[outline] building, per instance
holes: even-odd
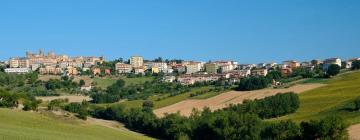
[[[92,70],[94,76],[95,75],[100,75],[101,73],[101,69],[99,68],[95,68]]]
[[[157,67],[160,72],[162,72],[166,73],[168,68],[168,67],[167,63],[163,62],[154,62],[152,65],[152,67]]]
[[[158,67],[154,67],[154,65],[151,69],[152,73],[159,73],[160,71]]]
[[[284,67],[286,68],[282,68],[281,71],[282,75],[289,76],[291,73],[292,75],[292,71],[293,72],[291,68]]]
[[[323,63],[321,60],[313,59],[315,60],[311,60],[311,64],[314,66],[315,66],[319,65]]]
[[[217,69],[218,69],[217,65],[213,63],[209,63],[204,65],[205,69],[205,73],[206,72],[210,74],[214,74],[217,73]]]
[[[239,79],[250,76],[251,74],[251,70],[247,69],[248,70],[237,70],[229,71],[228,74],[230,74],[230,78],[237,79]]]
[[[266,76],[268,72],[268,70],[266,69],[255,69],[251,71],[251,75],[254,76]]]
[[[201,63],[199,62],[192,62],[187,64],[186,65],[186,74],[191,74],[196,73],[200,71],[201,71]]]
[[[103,70],[105,71],[105,75],[111,75],[111,71],[112,70],[108,69]]]
[[[335,64],[339,66],[340,68],[342,64],[342,63],[341,59],[337,58],[330,58],[323,61],[323,71],[325,71],[326,72],[331,64]]]
[[[53,66],[46,66],[43,68],[39,68],[39,73],[43,75],[48,74],[54,75],[58,75],[62,73],[62,69],[61,68],[57,68]]]
[[[31,69],[29,68],[9,68],[5,69],[5,72],[8,73],[16,73],[20,74],[29,73],[31,72]]]
[[[134,67],[133,70],[134,68],[134,73],[137,74],[145,74],[145,69],[142,65],[141,67]]]
[[[238,66],[240,70],[249,70],[254,68],[257,66],[254,64],[242,64]]]
[[[130,63],[132,66],[133,67],[142,67],[144,63],[144,61],[143,57],[139,56],[132,56],[130,59]]]
[[[115,67],[116,71],[120,74],[129,73],[131,73],[132,69],[132,65],[128,64],[121,63],[117,63]]]
[[[287,67],[293,69],[300,67],[300,63],[296,61],[292,60],[287,60],[289,61],[283,61],[283,64]]]
[[[188,74],[180,76],[176,80],[182,84],[187,85],[191,85],[197,82],[203,82],[216,81],[223,77],[226,78],[227,75],[228,77],[228,74],[224,75],[225,74]]]
[[[14,58],[10,58],[9,62],[10,68],[30,68],[30,63],[29,59],[23,57],[19,58],[21,57],[18,57]]]
[[[276,67],[277,65],[277,63],[273,63],[275,62],[271,63],[267,63],[265,67],[267,69],[271,69]]]
[[[170,82],[171,83],[175,81],[176,79],[176,77],[174,76],[165,76],[163,79],[164,82]]]
[[[179,73],[185,73],[186,71],[186,66],[178,65],[177,65],[173,67],[174,71],[177,71]]]
[[[67,74],[70,75],[77,75],[78,73],[78,72],[77,68],[72,67],[68,67],[67,70]]]
[[[310,62],[304,61],[306,62],[302,62],[301,65],[300,63],[301,67],[307,67],[312,66],[312,63]]]
[[[352,68],[352,63],[355,61],[360,60],[360,58],[355,58],[351,59],[350,58],[347,62],[346,60],[346,66],[344,66],[348,69]]]
[[[256,65],[257,66],[255,67],[260,69],[261,68],[265,68],[266,64],[267,63],[260,63]]]

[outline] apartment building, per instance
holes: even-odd
[[[340,68],[342,64],[342,63],[341,59],[337,58],[330,58],[323,61],[323,71],[325,71],[326,72],[331,64],[335,64],[339,66]]]
[[[205,69],[205,73],[206,72],[210,74],[218,73],[217,72],[218,66],[216,64],[212,63],[209,63],[204,65]]]
[[[266,69],[254,69],[256,70],[252,70],[251,73],[252,76],[266,76],[268,72],[268,70]]]
[[[283,61],[283,63],[285,66],[286,67],[293,69],[300,67],[300,63],[296,61],[292,60],[287,60],[289,61]]]
[[[200,71],[201,71],[201,63],[199,62],[192,62],[187,64],[186,65],[186,74],[191,74],[196,73]]]
[[[132,66],[133,67],[142,67],[144,65],[144,61],[143,57],[139,56],[132,56],[130,59],[130,63]]]

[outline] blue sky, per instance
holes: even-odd
[[[4,60],[12,56],[23,56],[26,50],[36,51],[41,48],[47,51],[51,50],[61,54],[78,55],[103,55],[109,59],[121,57],[126,58],[134,54],[142,55],[146,58],[154,58],[160,56],[164,58],[176,58],[201,60],[230,59],[236,60],[241,63],[280,62],[287,59],[308,60],[315,58],[339,57],[343,58],[360,57],[360,0],[354,0],[254,0],[51,0],[0,0],[0,59]]]

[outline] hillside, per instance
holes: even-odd
[[[123,128],[115,129],[98,125],[94,125],[77,120],[68,120],[59,118],[55,118],[44,115],[38,113],[30,112],[25,112],[16,110],[4,109],[0,109],[0,139],[5,140],[42,140],[46,139],[57,140],[100,140],[108,140],[125,139],[129,140],[150,139],[150,138],[141,135],[134,132],[129,131]]]
[[[299,95],[300,99],[300,107],[296,113],[278,119],[281,119],[279,120],[292,119],[298,122],[313,119],[319,119],[326,116],[336,114],[341,116],[346,119],[349,124],[355,124],[360,123],[360,111],[352,111],[352,102],[355,98],[360,97],[360,71],[355,72],[351,72],[340,75],[332,79],[325,82],[324,83],[328,85],[316,89],[305,92]]]

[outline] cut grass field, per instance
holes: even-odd
[[[321,82],[327,84],[326,86],[305,92],[299,95],[300,99],[300,107],[296,113],[276,119],[274,120],[282,120],[291,119],[297,122],[310,120],[313,119],[320,119],[329,115],[338,115],[342,117],[350,124],[355,124],[360,123],[360,111],[352,111],[353,106],[352,102],[355,98],[360,97],[360,70],[355,72],[350,72],[342,74],[332,79],[324,81],[320,81]],[[319,82],[319,81],[310,81],[313,82]]]
[[[27,112],[16,110],[4,109],[0,109],[0,140],[49,140],[47,139],[55,140],[101,140],[132,139],[134,140],[151,139],[140,134],[123,129],[116,130],[102,126],[96,125],[92,125],[84,123],[78,120],[64,120],[58,119],[34,112]]]

